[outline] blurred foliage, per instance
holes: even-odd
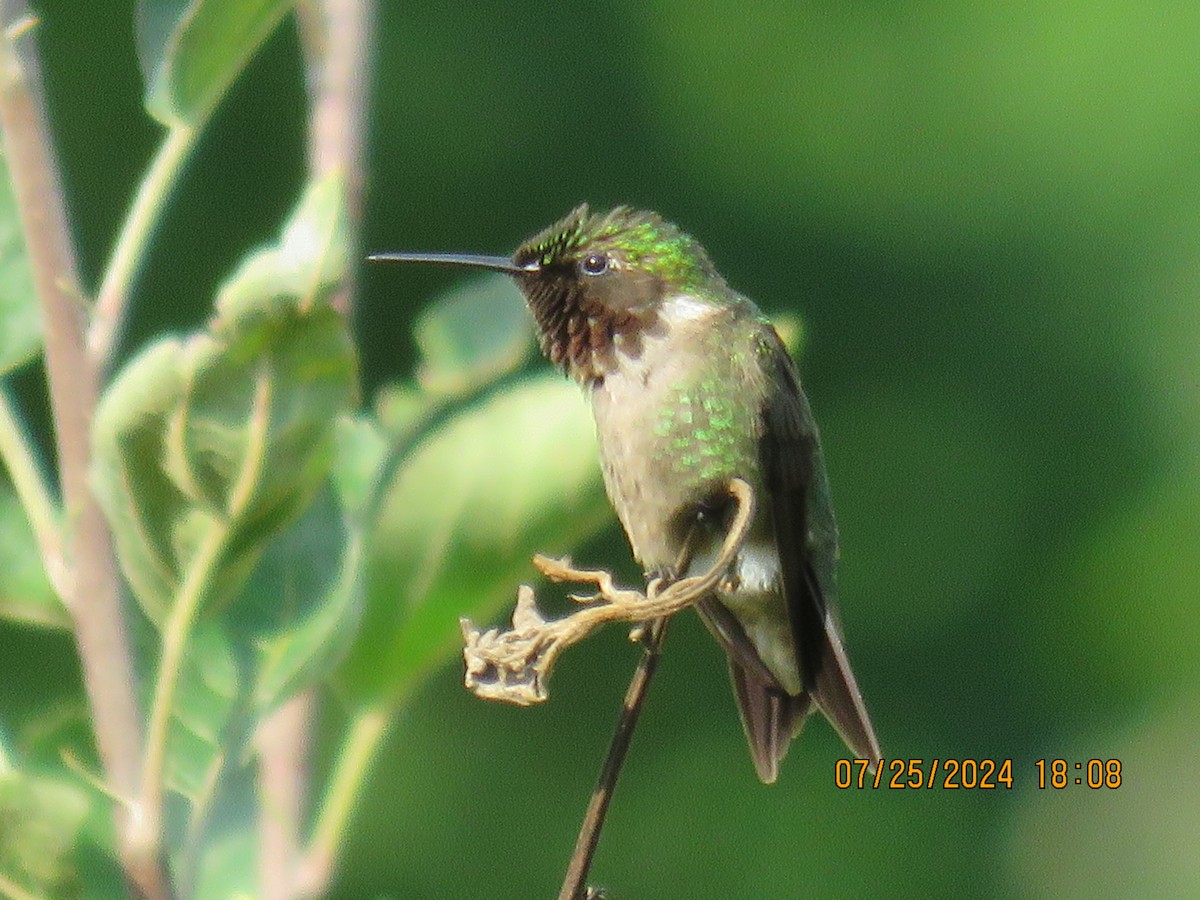
[[[985,4],[687,4],[673,0],[548,12],[541,3],[381,4],[366,248],[503,252],[580,201],[652,206],[699,236],[729,280],[771,312],[800,313],[806,326],[802,369],[822,430],[842,532],[841,594],[849,649],[888,758],[1013,758],[1013,791],[837,791],[832,781],[837,739],[817,721],[796,744],[775,787],[758,786],[746,755],[719,652],[692,620],[678,623],[601,845],[594,878],[620,896],[1191,896],[1200,891],[1188,753],[1198,731],[1200,540],[1200,155],[1199,7],[1053,1],[1021,9]],[[492,707],[464,694],[456,663],[432,672],[393,734],[358,813],[336,895],[542,897],[556,888],[636,655],[615,631],[579,647],[560,667],[553,703],[537,711]],[[274,233],[301,182],[303,98],[294,29],[285,23],[219,109],[157,238],[126,345],[131,355],[162,329],[193,329],[208,318],[212,294],[246,249]],[[51,101],[87,271],[98,271],[154,139],[143,113],[125,4],[41,3]],[[417,371],[415,321],[450,274],[364,270],[358,332],[368,391]],[[44,703],[79,690],[69,641],[0,624],[0,708],[17,734]],[[1119,790],[1038,790],[1035,759],[1121,759],[1125,778]],[[614,531],[574,552],[580,563],[628,561],[622,538]],[[497,412],[467,442],[519,440]],[[481,575],[507,582],[522,572],[497,566],[490,552],[479,556]],[[340,722],[330,713],[326,755]]]
[[[47,626],[69,627],[69,618],[64,607],[50,585],[24,511],[9,484],[0,487],[0,533],[6,537],[0,545],[0,617]]]
[[[28,360],[37,351],[41,341],[40,313],[34,297],[30,272],[6,161],[0,154],[0,376]]]
[[[184,125],[196,126],[203,122],[254,53],[293,5],[289,0],[244,0],[236,4],[206,2],[197,3],[192,0],[142,0],[137,9],[138,58],[143,70],[147,109],[155,119],[167,126]]]

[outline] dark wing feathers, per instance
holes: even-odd
[[[882,755],[845,652],[836,617],[834,571],[836,556],[836,531],[816,428],[795,367],[778,337],[773,334],[774,390],[767,399],[763,416],[764,432],[760,448],[767,498],[771,508],[784,585],[803,682],[807,693],[857,757],[878,761]],[[752,744],[767,724],[756,718],[746,729]],[[741,703],[743,690],[751,687],[743,676],[742,688],[735,685]],[[774,742],[781,757],[787,746]],[[750,708],[743,703],[743,716],[749,716]]]

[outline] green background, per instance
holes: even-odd
[[[801,369],[821,426],[842,534],[841,596],[848,647],[888,759],[1012,759],[1013,790],[837,790],[833,773],[842,747],[824,722],[812,721],[772,788],[754,779],[719,652],[690,614],[674,627],[593,871],[615,897],[980,896],[1189,896],[1200,892],[1200,781],[1194,774],[1200,727],[1200,515],[1200,152],[1200,6],[1121,3],[827,3],[707,4],[657,0],[608,4],[381,2],[368,175],[366,249],[438,249],[504,253],[580,201],[653,207],[698,236],[729,281],[772,313],[799,313],[806,326]],[[450,660],[411,700],[380,760],[355,821],[336,897],[537,897],[555,892],[637,654],[614,628],[566,655],[547,707],[521,711],[472,699]],[[220,108],[161,230],[124,348],[130,353],[158,330],[193,328],[205,319],[213,289],[250,247],[271,238],[303,183],[304,97],[295,28],[289,19]],[[142,111],[130,4],[42,3],[45,67],[85,275],[98,273],[159,132]],[[412,318],[452,274],[363,268],[358,322],[368,390],[412,369]],[[0,704],[13,728],[46,703],[75,704],[79,679],[69,638],[0,623]],[[1035,759],[1120,759],[1124,781],[1118,790],[1038,790]],[[616,526],[574,556],[637,576]],[[323,727],[340,725],[332,704]]]

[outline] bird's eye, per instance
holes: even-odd
[[[599,275],[604,273],[608,269],[609,263],[609,259],[606,255],[600,254],[590,254],[581,261],[581,268],[584,273],[590,275]]]

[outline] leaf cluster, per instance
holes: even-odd
[[[157,336],[121,362],[113,354],[137,293],[136,274],[153,257],[151,235],[191,149],[235,79],[293,5],[282,0],[241,3],[144,1],[136,9],[146,111],[165,127],[160,153],[146,170],[95,301],[80,299],[94,364],[105,376],[91,422],[87,482],[109,525],[127,600],[124,614],[145,730],[142,794],[115,800],[147,809],[172,879],[185,895],[226,896],[255,887],[260,830],[272,814],[260,791],[256,733],[281,706],[304,693],[337,700],[347,711],[343,748],[329,782],[308,785],[315,798],[311,820],[295,824],[309,851],[336,854],[347,815],[366,782],[370,753],[359,753],[363,722],[392,718],[425,674],[457,654],[459,616],[492,617],[506,601],[535,548],[567,548],[606,521],[590,423],[577,390],[550,373],[528,371],[533,340],[519,295],[504,279],[482,281],[430,305],[417,319],[418,368],[411,378],[386,385],[368,407],[360,399],[358,351],[343,292],[353,259],[345,173],[312,175],[276,243],[253,250],[218,289],[208,323],[191,333]],[[0,374],[4,379],[0,449],[10,480],[0,482],[0,616],[53,628],[76,628],[87,589],[74,582],[74,556],[46,553],[71,544],[73,519],[44,473],[49,457],[30,436],[8,379],[39,361],[47,336],[8,172],[0,156]],[[120,884],[120,843],[107,814],[106,775],[85,775],[95,757],[90,735],[48,708],[45,721],[8,741],[0,717],[0,883],[19,891],[72,897],[84,883]]]

